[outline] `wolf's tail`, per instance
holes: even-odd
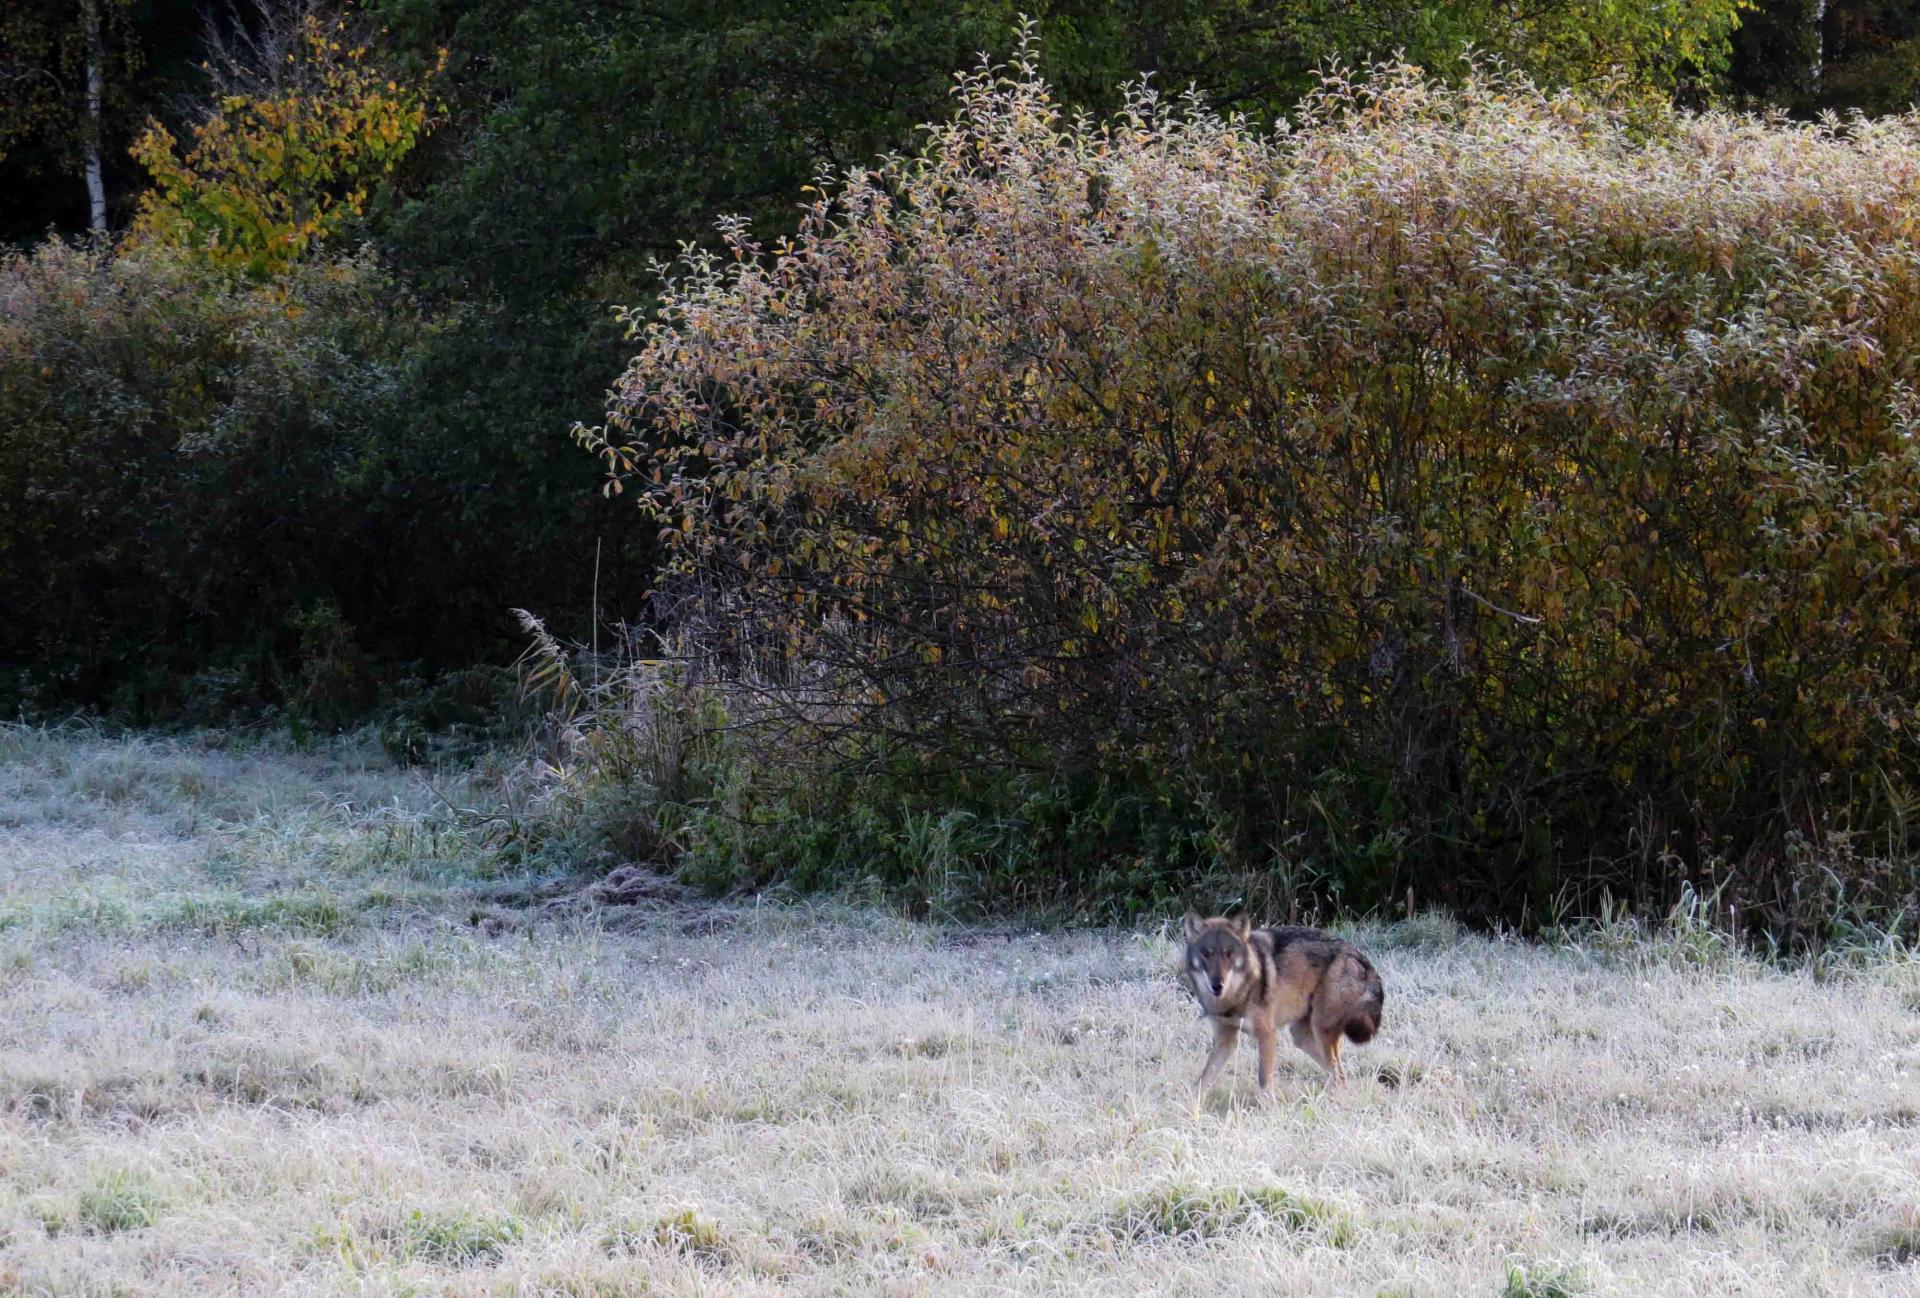
[[[1377,972],[1365,957],[1355,953],[1355,957],[1362,967],[1369,995],[1367,999],[1347,1020],[1342,1029],[1347,1039],[1355,1044],[1364,1044],[1375,1036],[1381,1026],[1384,1000],[1384,986]]]

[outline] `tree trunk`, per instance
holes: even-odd
[[[102,162],[104,75],[104,45],[102,31],[101,0],[82,0],[86,47],[86,120],[83,139],[85,178],[90,202],[90,227],[97,235],[107,231],[107,209]]]
[[[1812,11],[1813,58],[1810,70],[1810,79],[1815,93],[1819,91],[1822,77],[1824,60],[1824,23],[1828,7],[1828,0],[1816,0]]]

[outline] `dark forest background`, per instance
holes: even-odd
[[[594,422],[626,352],[611,306],[646,302],[650,264],[737,212],[770,237],[794,224],[802,184],[914,142],[916,126],[945,114],[954,71],[1011,46],[1017,7],[991,0],[740,3],[382,0],[346,9],[291,0],[234,7],[183,0],[15,0],[0,27],[0,239],[24,257],[46,241],[86,237],[87,16],[98,22],[99,154],[110,239],[134,223],[154,178],[129,149],[152,122],[184,140],[234,92],[267,94],[248,60],[307,57],[267,38],[303,16],[345,26],[378,73],[432,87],[428,129],[271,291],[312,310],[262,311],[259,273],[214,282],[190,267],[80,259],[12,271],[0,435],[0,706],[9,714],[88,706],[151,722],[298,703],[323,724],[350,720],[402,687],[519,652],[515,606],[539,610],[563,636],[642,616],[652,555],[632,508],[601,496],[594,466],[568,442],[575,421]],[[1871,0],[1766,0],[1755,9],[1703,3],[1626,19],[1575,3],[1529,6],[1524,24],[1503,5],[1034,1],[1047,74],[1066,103],[1103,113],[1141,72],[1262,120],[1282,115],[1329,60],[1362,62],[1399,52],[1444,73],[1471,47],[1553,83],[1798,114],[1901,110],[1920,86],[1920,19],[1913,5]]]

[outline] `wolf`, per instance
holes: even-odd
[[[1318,929],[1288,926],[1253,929],[1247,917],[1203,919],[1190,912],[1186,915],[1183,976],[1213,1028],[1213,1047],[1199,1079],[1194,1100],[1195,1111],[1234,1050],[1243,1024],[1251,1028],[1259,1048],[1259,1084],[1263,1096],[1271,1098],[1279,1025],[1287,1024],[1294,1042],[1321,1066],[1331,1087],[1343,1078],[1340,1052],[1343,1036],[1357,1045],[1369,1041],[1381,1027],[1385,986],[1367,955],[1355,945]]]

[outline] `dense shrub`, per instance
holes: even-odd
[[[772,712],[847,761],[906,751],[923,777],[1182,791],[1173,815],[1216,825],[1219,850],[1246,872],[1305,871],[1356,905],[1414,896],[1482,913],[1523,914],[1613,893],[1658,904],[1683,885],[1795,926],[1864,894],[1885,907],[1912,904],[1920,687],[1920,410],[1912,389],[1920,314],[1920,121],[1809,127],[1737,117],[1615,113],[1495,77],[1446,91],[1404,70],[1326,84],[1279,135],[1140,95],[1110,124],[1067,121],[1027,66],[965,80],[959,116],[916,153],[852,175],[815,199],[797,238],[764,249],[735,224],[724,256],[694,256],[672,284],[591,445],[658,521],[676,556],[684,621],[717,667],[755,666]]]
[[[597,592],[608,609],[641,566],[637,520],[598,497],[560,429],[494,428],[496,377],[465,348],[462,313],[428,310],[367,251],[294,263],[266,282],[187,250],[152,245],[113,253],[54,243],[0,261],[0,609],[0,712],[95,707],[145,721],[209,721],[283,702],[307,723],[342,724],[394,700],[434,713],[432,678],[485,663],[504,667],[518,649],[514,605],[538,604],[583,630]]]
[[[387,569],[396,510],[406,495],[381,442],[408,393],[411,357],[429,326],[366,257],[302,265],[264,288],[183,253],[156,247],[119,257],[53,242],[0,264],[0,604],[0,660],[11,669],[10,690],[47,700],[113,697],[138,713],[157,708],[220,711],[232,704],[291,694],[322,718],[365,707],[374,684],[352,622],[409,577]]]
[[[559,609],[582,630],[596,589],[608,608],[634,570],[636,521],[599,498],[578,460],[550,455],[523,430],[487,427],[493,380],[462,347],[459,314],[429,312],[368,253],[314,258],[263,282],[188,250],[149,245],[115,254],[56,243],[0,260],[0,609],[0,712],[97,707],[137,720],[210,721],[284,702],[307,721],[329,725],[363,717],[380,702],[420,693],[439,672],[509,662],[517,647],[516,603]],[[564,430],[548,427],[543,440],[565,450]],[[606,572],[593,571],[602,537]]]

